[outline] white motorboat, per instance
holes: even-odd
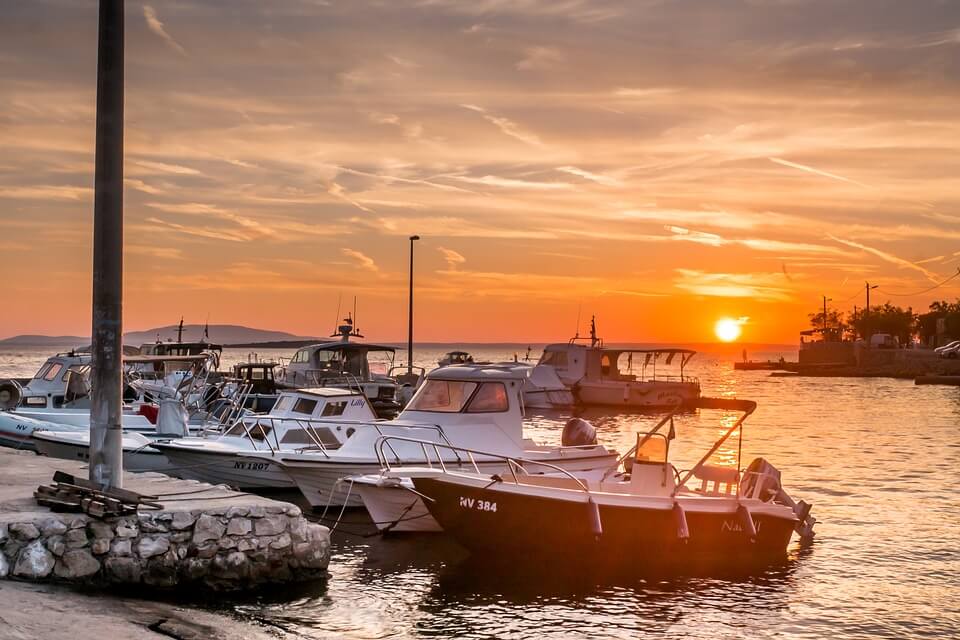
[[[520,560],[534,556],[633,569],[691,563],[694,567],[773,561],[784,556],[793,532],[810,541],[815,523],[807,503],[793,500],[783,489],[780,472],[763,458],[757,458],[741,472],[739,452],[734,466],[711,465],[710,460],[734,433],[742,434],[742,422],[757,406],[751,400],[709,399],[710,407],[743,412],[689,471],[678,471],[668,459],[673,433],[658,433],[665,421],[646,433],[637,433],[637,445],[626,455],[623,473],[615,467],[598,479],[586,479],[554,466],[550,475],[531,475],[532,459],[509,459],[507,472],[492,475],[477,465],[467,469],[444,463],[444,444],[421,442],[441,462],[417,467],[395,467],[387,451],[405,439],[389,435],[380,442],[386,478],[410,481],[426,508],[447,533],[471,551]],[[476,459],[481,453],[459,449],[460,456]]]
[[[88,430],[69,431],[57,430],[58,431],[36,430],[31,434],[38,454],[56,458],[89,462],[90,439]],[[133,472],[154,471],[164,472],[170,465],[164,454],[151,446],[156,440],[141,433],[131,432],[122,434],[123,466],[124,470]]]
[[[327,446],[336,446],[348,436],[354,425],[377,420],[369,402],[362,393],[345,389],[320,388],[283,391],[270,414],[244,416],[220,436],[203,438],[184,438],[154,443],[153,447],[166,455],[170,466],[164,472],[174,476],[218,484],[225,484],[243,489],[291,489],[296,487],[287,474],[276,464],[268,460],[252,459],[240,454],[249,453],[276,454],[284,452],[319,450]]]
[[[378,416],[388,418],[395,416],[401,407],[398,398],[398,381],[388,374],[394,368],[395,348],[391,346],[357,342],[350,339],[364,337],[355,329],[352,317],[347,317],[332,337],[339,337],[339,340],[307,346],[297,351],[289,362],[283,364],[276,376],[277,383],[288,388],[316,388],[329,387],[344,388],[361,391],[368,399]]]
[[[470,364],[474,362],[474,359],[471,353],[464,351],[456,350],[445,353],[443,357],[438,360],[438,366],[441,367],[459,364]]]
[[[581,338],[575,337],[568,342],[547,345],[535,369],[552,369],[563,384],[572,390],[578,404],[585,406],[609,406],[639,408],[664,408],[679,404],[691,406],[700,396],[700,385],[697,378],[685,374],[685,367],[696,352],[688,349],[672,348],[636,349],[604,346],[603,340],[597,336],[595,320],[591,318],[591,332],[588,345],[580,343]],[[677,370],[673,373],[663,374],[663,368],[672,366]],[[662,371],[657,371],[658,362]]]
[[[312,505],[318,507],[333,505],[362,506],[362,501],[348,483],[340,482],[344,477],[378,473],[381,467],[376,444],[383,436],[394,435],[477,448],[503,455],[521,455],[547,460],[568,469],[583,470],[608,467],[616,458],[616,453],[592,442],[580,441],[568,442],[566,446],[540,445],[523,437],[522,389],[526,374],[508,365],[473,364],[448,366],[431,371],[404,411],[394,421],[353,425],[348,429],[336,431],[337,443],[323,443],[322,449],[271,454],[242,454],[252,460],[280,464]],[[421,447],[401,444],[389,451],[396,461],[424,462],[426,453]],[[494,470],[502,467],[501,460],[476,460],[482,467]],[[467,463],[454,455],[448,463]]]

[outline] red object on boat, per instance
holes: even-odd
[[[145,417],[153,424],[157,423],[159,409],[157,405],[149,404],[141,404],[139,408],[139,414]]]

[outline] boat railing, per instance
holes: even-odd
[[[505,466],[516,484],[521,484],[520,475],[530,476],[529,466],[537,466],[556,472],[575,482],[580,489],[589,495],[589,488],[583,480],[564,468],[548,462],[507,456],[454,445],[448,442],[443,443],[402,436],[388,435],[380,437],[375,444],[375,449],[382,471],[390,472],[394,470],[394,465],[407,466],[414,464],[425,464],[430,469],[439,468],[442,473],[449,473],[447,465],[452,463],[461,468],[467,462],[477,475],[483,475],[476,457],[481,456],[483,462],[499,462]],[[397,460],[392,463],[384,452],[384,448],[390,448],[396,457],[393,444],[401,442],[418,446],[423,454],[423,460]],[[446,459],[441,451],[447,451],[456,456],[455,460]]]

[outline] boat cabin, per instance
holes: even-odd
[[[277,388],[274,374],[274,370],[278,363],[270,362],[248,362],[234,365],[233,370],[233,376],[241,385],[250,385],[250,393],[255,394],[264,394],[268,395],[277,393]]]
[[[141,355],[150,356],[186,356],[199,355],[205,352],[214,352],[218,354],[222,353],[223,348],[222,345],[204,342],[176,342],[172,341],[164,342],[158,341],[155,343],[148,343],[140,346],[140,351]]]
[[[371,422],[377,419],[370,404],[362,393],[345,389],[327,388],[282,391],[272,411],[265,415],[257,416],[248,416],[240,420],[215,440],[221,445],[228,445],[248,450],[308,449],[313,448],[336,449],[354,431],[347,425]]]
[[[91,354],[72,352],[58,354],[47,359],[34,376],[19,391],[19,405],[28,408],[60,408],[82,400],[88,396],[90,388],[89,375]]]
[[[438,366],[442,367],[459,364],[468,364],[474,362],[474,358],[470,353],[463,351],[452,351],[445,354],[438,362]]]
[[[426,374],[425,380],[404,409],[397,417],[398,422],[404,422],[437,425],[445,429],[462,425],[475,425],[479,423],[494,423],[500,431],[518,444],[523,444],[522,428],[523,410],[522,391],[526,374],[512,365],[480,364],[464,364],[438,368]]]

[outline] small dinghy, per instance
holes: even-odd
[[[806,502],[794,502],[781,486],[779,471],[760,457],[744,469],[711,465],[707,462],[736,431],[757,405],[747,400],[713,400],[710,407],[744,412],[689,471],[679,471],[668,460],[673,433],[659,433],[666,419],[649,432],[638,435],[637,445],[624,457],[624,471],[611,470],[602,480],[585,479],[555,466],[549,476],[530,472],[537,462],[520,459],[507,460],[507,472],[493,474],[449,468],[441,462],[417,468],[391,468],[386,476],[409,478],[432,516],[447,533],[472,552],[497,557],[557,556],[587,558],[594,562],[648,565],[693,562],[759,561],[782,558],[795,531],[803,540],[812,538],[815,521]],[[393,437],[384,437],[380,447],[390,446]],[[476,452],[461,451],[461,455],[476,456]]]

